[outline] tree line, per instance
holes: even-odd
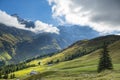
[[[30,65],[25,62],[22,63],[17,64],[13,64],[7,65],[0,67],[0,78],[2,79],[15,78],[15,76],[14,72],[20,70],[30,67],[36,66],[34,65]]]

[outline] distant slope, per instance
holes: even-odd
[[[103,43],[103,42],[107,41],[109,45],[114,43],[115,42],[120,40],[120,36],[114,35],[107,35],[109,36],[104,36],[96,38],[89,40],[85,40],[79,41],[70,46],[58,54],[55,55],[51,57],[46,58],[42,60],[43,64],[45,64],[51,61],[54,63],[55,62],[58,60],[61,61],[71,60],[78,57],[88,54],[101,48],[101,47]]]

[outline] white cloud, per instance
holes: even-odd
[[[24,25],[19,23],[16,17],[11,16],[9,15],[5,12],[0,10],[0,23],[4,24],[8,26],[11,26],[22,29],[26,26]]]
[[[60,22],[67,24],[73,24],[85,26],[88,26],[101,33],[111,33],[116,31],[119,32],[120,30],[120,0],[48,0],[49,4],[52,6],[53,18],[60,20]]]
[[[30,28],[31,31],[38,33],[46,32],[49,33],[54,33],[59,34],[59,29],[58,28],[53,26],[53,25],[50,24],[50,25],[42,22],[38,20],[36,21],[35,22],[35,28]]]
[[[40,21],[39,20],[35,21],[35,27],[33,28],[27,28],[26,29],[25,24],[21,24],[17,19],[16,17],[10,15],[5,12],[0,10],[0,23],[4,24],[8,26],[17,28],[25,30],[27,30],[31,31],[35,33],[41,33],[45,32],[50,33],[54,33],[59,34],[59,29],[58,28],[53,26],[53,25],[45,23],[44,23]]]

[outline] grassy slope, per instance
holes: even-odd
[[[14,46],[18,42],[18,39],[16,38],[12,35],[11,34],[3,34],[2,36],[0,36],[0,48],[2,49],[0,50],[0,60],[5,60],[6,61],[6,60],[9,60],[12,59],[12,55],[14,55],[15,54],[14,49],[11,47]],[[5,45],[3,44],[3,42],[6,43],[7,46],[6,47],[9,47],[9,48],[7,48],[7,49],[12,51],[12,54],[11,54],[6,50]],[[8,45],[10,45],[8,46]],[[9,46],[10,46],[10,47]]]
[[[12,59],[16,57],[13,57],[17,54],[16,51],[16,44],[25,40],[29,40],[27,41],[31,40],[31,36],[28,31],[28,34],[27,31],[21,30],[15,28],[11,28],[4,25],[1,25],[0,23],[0,60],[2,60],[6,62],[11,60]]]
[[[81,51],[86,50],[86,52],[89,52],[90,51],[98,48],[101,47],[104,41],[107,41],[111,44],[118,40],[120,40],[120,36],[116,36],[112,35],[113,36],[109,35],[111,36],[106,36],[100,37],[90,40],[85,40],[79,41],[75,43],[69,47],[58,54],[54,55],[55,56],[45,58],[41,60],[36,60],[31,62],[32,65],[32,63],[36,63],[36,64],[40,61],[43,65],[50,61],[51,61],[55,62],[56,60],[63,61],[65,60],[65,58],[77,53]]]
[[[97,66],[101,49],[99,49],[89,54],[79,58],[69,61],[61,62],[57,64],[55,64],[51,66],[37,66],[33,68],[30,68],[16,72],[14,73],[18,75],[19,75],[23,73],[24,72],[25,72],[27,73],[25,74],[29,74],[29,70],[33,69],[37,71],[42,72],[40,74],[29,77],[24,80],[31,80],[40,79],[41,77],[46,80],[111,80],[109,79],[116,80],[120,80],[120,62],[119,64],[120,58],[120,41],[118,41],[114,43],[110,45],[109,44],[109,49],[110,53],[109,54],[111,55],[113,63],[114,63],[114,70],[112,71],[106,71],[98,74],[96,71],[97,70]],[[29,64],[38,64],[36,63],[40,60],[36,61],[38,60],[34,61],[33,63],[33,61]],[[38,69],[43,68],[45,69],[40,70],[37,69],[40,68]],[[18,76],[16,77],[20,77],[22,76]],[[40,61],[42,61],[41,59]],[[28,71],[28,73],[27,72]]]

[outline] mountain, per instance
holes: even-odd
[[[120,36],[113,35],[109,35],[107,36],[103,36],[88,40],[82,40],[77,42],[70,46],[66,49],[59,53],[54,55],[51,57],[46,57],[43,59],[38,59],[30,62],[29,64],[35,64],[36,66],[34,67],[35,71],[41,72],[40,73],[35,75],[29,76],[23,80],[33,80],[37,79],[54,80],[68,80],[66,79],[73,80],[102,80],[110,80],[108,79],[118,80],[120,79],[119,74],[120,76],[120,62],[119,64],[120,56]],[[108,70],[106,70],[100,73],[97,73],[97,68],[100,57],[101,51],[101,46],[105,41],[108,42],[108,48],[110,56],[112,60],[114,70],[110,71]],[[78,50],[84,47],[84,48],[95,49],[90,52],[81,56],[79,56],[73,59],[68,60],[64,60],[66,56],[67,57],[70,57],[71,54],[76,54],[76,51],[80,51]],[[23,72],[26,70],[22,70],[14,73],[19,74],[19,72]],[[45,63],[51,61],[52,59],[52,63],[46,65]],[[37,65],[39,61],[40,63],[41,61],[41,66],[39,65]],[[28,71],[32,68],[28,68],[27,71]],[[41,68],[41,70],[38,70],[38,68]],[[57,64],[56,61],[56,60],[58,60]],[[80,52],[79,54],[81,54]]]
[[[74,26],[58,26],[58,28],[60,31],[60,35],[57,36],[58,40],[61,44],[60,45],[65,48],[77,41],[85,39],[90,39],[95,37],[99,35],[98,33],[90,28],[86,27],[78,26],[76,25],[72,25]]]
[[[20,57],[16,57],[17,59],[21,58],[19,59],[25,58],[23,59],[31,58],[32,55],[32,57],[37,56],[43,54],[57,52],[57,51],[61,51],[63,49],[67,47],[73,43],[79,40],[84,39],[91,38],[97,36],[94,31],[90,30],[87,28],[83,28],[76,26],[59,26],[60,34],[58,35],[59,34],[43,33],[39,34],[34,36],[32,40],[31,41],[27,41],[17,44],[17,48],[16,51],[18,54],[22,54],[18,56]],[[90,32],[88,36],[88,33],[85,34],[84,32],[82,35],[82,31],[83,29]],[[29,55],[27,54],[25,53],[29,53]],[[67,30],[68,28],[68,32]],[[81,33],[80,31],[81,29]],[[92,36],[89,36],[90,35]]]
[[[22,24],[23,24],[27,25],[24,27],[30,28],[30,27],[34,28],[35,26],[34,22],[33,21],[29,21],[24,19],[18,16],[20,15],[17,14],[13,14],[10,16],[16,17],[18,21]]]
[[[5,61],[11,60],[13,58],[15,58],[13,57],[17,54],[16,51],[16,44],[25,40],[31,40],[33,35],[34,35],[32,32],[24,30],[17,29],[13,27],[7,26],[3,24],[0,24],[0,60]]]
[[[88,40],[82,40],[78,41],[70,46],[59,53],[51,57],[46,58],[42,60],[43,64],[46,64],[50,62],[51,60],[54,64],[57,60],[61,61],[65,61],[74,59],[88,54],[101,48],[104,42],[106,42],[110,45],[114,43],[115,42],[119,41],[120,40],[120,36],[116,35],[110,35],[106,36],[103,36]]]
[[[98,33],[91,29],[92,28],[85,27],[81,27],[76,25],[70,26],[60,26],[56,27],[60,30],[59,34],[49,33],[44,33],[36,34],[32,32],[15,28],[11,26],[7,26],[3,24],[0,23],[0,60],[8,61],[13,62],[17,62],[21,61],[41,55],[49,53],[51,53],[55,52],[60,51],[75,42],[82,39],[89,39],[98,36]],[[28,21],[19,17],[17,14],[15,14],[11,16],[13,16],[17,18],[20,23],[25,24],[27,28],[31,28],[30,27],[34,28],[35,26],[33,21]],[[87,33],[83,33],[84,30]]]

